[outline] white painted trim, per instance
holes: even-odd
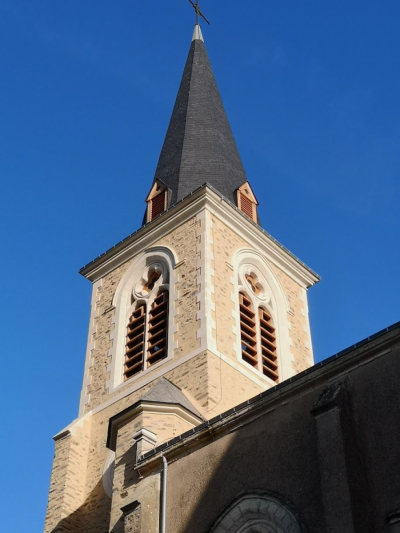
[[[216,350],[215,340],[212,334],[212,329],[215,328],[215,322],[212,318],[212,311],[215,306],[211,299],[211,294],[214,290],[212,279],[214,275],[213,264],[214,259],[213,250],[212,223],[210,214],[207,210],[203,210],[196,216],[196,222],[199,224],[197,234],[198,241],[197,248],[198,257],[197,264],[198,275],[196,284],[198,288],[197,301],[199,305],[199,309],[196,316],[200,323],[200,327],[196,333],[198,339],[200,339],[200,350],[203,351],[207,349]]]
[[[90,398],[87,389],[91,382],[90,369],[92,367],[93,363],[92,353],[95,348],[96,325],[97,321],[95,320],[99,315],[99,311],[98,304],[100,300],[100,296],[99,289],[102,284],[102,280],[98,280],[92,284],[91,308],[87,344],[83,381],[80,399],[79,412],[79,416],[83,416],[85,405],[89,404]]]
[[[178,298],[176,282],[175,266],[177,262],[175,254],[171,249],[159,246],[148,249],[136,258],[126,271],[119,283],[113,299],[113,304],[115,311],[112,321],[114,328],[110,335],[112,346],[109,351],[110,363],[107,368],[111,378],[105,383],[110,395],[128,385],[133,381],[153,371],[164,364],[173,357],[177,345],[174,339],[175,302]],[[126,338],[127,314],[131,306],[132,293],[145,267],[153,263],[159,263],[163,265],[164,275],[168,282],[169,302],[168,325],[168,354],[166,358],[139,373],[125,382],[123,378],[123,374]],[[150,300],[146,307],[146,313],[150,312]]]
[[[201,29],[200,25],[196,24],[194,30],[192,38],[192,41],[197,40],[204,42],[204,40]]]
[[[304,306],[304,310],[302,311],[305,321],[303,328],[303,330],[307,335],[308,340],[306,342],[306,347],[309,351],[309,356],[308,365],[313,367],[314,363],[314,359],[312,341],[311,331],[309,317],[309,309],[308,302],[307,291],[304,287],[301,292],[301,299]]]
[[[89,420],[91,416],[91,411],[83,415],[80,415],[75,419],[67,426],[56,434],[53,438],[54,441],[60,440],[60,439],[75,435],[78,429],[82,429],[84,422]]]
[[[185,408],[178,405],[171,404],[165,403],[161,403],[141,402],[142,411],[148,414],[170,414],[174,415],[183,420],[195,426],[196,426],[204,421],[201,418],[193,414]]]

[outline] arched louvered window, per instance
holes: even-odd
[[[242,292],[239,295],[240,317],[241,341],[242,359],[254,367],[258,369],[257,344],[256,327],[255,316],[250,299]]]
[[[260,336],[262,367],[263,373],[275,382],[278,382],[278,371],[276,347],[276,342],[275,329],[272,323],[272,318],[266,309],[260,307],[258,310],[259,314]]]
[[[168,291],[163,290],[159,292],[154,300],[149,314],[148,329],[148,346],[147,365],[148,367],[167,357],[168,335]]]
[[[279,379],[278,370],[278,364],[275,329],[273,325],[273,321],[269,311],[265,308],[260,306],[254,311],[252,297],[244,292],[239,292],[240,331],[241,333],[241,352],[242,360],[261,372],[277,384]],[[245,276],[252,291],[256,294],[260,292],[257,282],[252,276]]]
[[[126,346],[124,372],[125,381],[144,369],[144,362],[146,319],[146,304],[141,302],[133,312],[129,320],[127,331]]]

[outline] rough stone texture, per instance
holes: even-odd
[[[46,522],[45,533],[52,531],[65,515],[64,506],[64,494],[66,483],[66,478],[69,466],[68,460],[71,443],[71,436],[65,438],[56,442],[51,479],[50,484],[49,497],[46,518]]]
[[[157,442],[160,443],[173,438],[191,429],[195,425],[173,414],[164,413],[164,414],[144,412],[143,415],[143,428],[151,428],[151,431],[157,435]]]
[[[211,418],[239,404],[263,391],[265,389],[248,378],[214,354],[210,353],[207,361],[208,381],[208,394],[207,411],[202,413],[205,418]]]
[[[130,513],[125,516],[124,523],[124,533],[141,533],[141,528],[140,530],[141,522],[141,506],[138,506],[137,508]]]
[[[214,217],[213,219],[214,265],[214,284],[215,288],[214,292],[215,312],[215,333],[218,351],[231,358],[232,360],[236,360],[236,355],[234,347],[236,342],[236,335],[240,334],[232,314],[235,308],[234,301],[235,295],[232,281],[234,273],[230,266],[234,253],[239,249],[249,245],[220,221]]]
[[[178,299],[175,303],[177,314],[175,318],[175,325],[177,329],[174,340],[178,342],[178,346],[175,350],[174,357],[177,358],[188,354],[200,348],[200,339],[197,339],[197,332],[200,327],[200,323],[197,319],[197,313],[199,306],[197,299],[199,288],[197,284],[197,261],[198,255],[197,251],[198,231],[199,225],[194,217],[157,242],[157,246],[165,246],[171,248],[176,254],[179,262],[184,260],[186,262],[178,268],[179,277],[176,287],[178,294]]]
[[[139,531],[142,533],[150,533],[157,531],[158,519],[159,475],[152,476],[142,481],[140,477],[140,473],[135,469],[136,457],[136,447],[133,442],[133,434],[143,426],[143,416],[138,414],[138,417],[121,427],[118,432],[114,478],[110,526],[110,532],[115,533],[124,533],[124,518],[120,508],[135,500],[140,502],[141,506],[140,521],[140,527]]]
[[[90,382],[87,388],[87,392],[90,396],[90,400],[85,407],[85,412],[89,412],[94,408],[99,405],[109,397],[108,392],[105,387],[106,381],[110,378],[107,369],[109,362],[108,352],[111,347],[110,335],[114,327],[112,321],[115,311],[112,307],[112,301],[119,282],[127,270],[134,259],[128,261],[103,278],[102,283],[98,290],[97,314],[95,320],[94,348],[91,353],[92,365],[89,370]]]
[[[292,365],[295,373],[299,373],[309,367],[313,364],[313,357],[310,349],[311,345],[311,341],[308,315],[308,311],[305,307],[304,300],[302,296],[303,289],[285,273],[275,266],[271,265],[281,282],[290,305],[290,311],[287,317],[291,327],[290,336],[292,343],[291,349],[293,356],[293,360]]]
[[[52,531],[59,523],[64,523],[65,528],[68,524],[72,529],[80,514],[80,508],[84,501],[85,491],[85,484],[88,456],[90,437],[90,420],[83,420],[67,437],[63,438],[56,442],[54,459],[52,472],[46,521],[45,533]]]

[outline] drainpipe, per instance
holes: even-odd
[[[167,460],[163,454],[162,456],[163,465],[162,474],[162,485],[161,492],[160,527],[160,533],[166,533],[166,505],[167,497],[166,499],[167,487],[167,475],[168,465]]]

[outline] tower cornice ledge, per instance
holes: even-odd
[[[81,269],[79,273],[92,282],[97,281],[128,260],[148,248],[179,225],[185,222],[203,210],[208,209],[212,214],[226,224],[249,243],[253,243],[266,258],[286,272],[290,273],[303,286],[307,288],[320,281],[320,277],[312,270],[257,224],[248,218],[234,205],[209,184],[206,183],[164,212]]]

